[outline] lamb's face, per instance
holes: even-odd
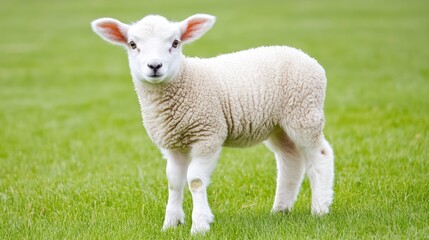
[[[182,57],[181,48],[181,33],[179,24],[168,22],[165,18],[158,16],[148,16],[130,27],[127,34],[128,40],[127,48],[130,67],[133,79],[143,81],[147,81],[151,83],[159,83],[165,81],[171,81],[177,73],[180,67]]]
[[[93,30],[104,39],[112,43],[124,46],[127,48],[128,55],[131,72],[134,80],[141,81],[146,81],[152,83],[157,83],[173,81],[177,73],[179,72],[182,59],[182,45],[189,42],[196,40],[211,28],[215,21],[213,16],[202,14],[198,14],[192,16],[181,22],[171,22],[160,16],[147,16],[135,24],[129,25],[123,23],[115,19],[107,18],[98,19],[92,22]]]

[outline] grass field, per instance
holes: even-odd
[[[326,136],[333,145],[336,155],[335,198],[331,214],[321,218],[311,217],[309,182],[305,181],[294,210],[289,215],[271,215],[270,211],[274,198],[276,172],[274,158],[263,145],[244,150],[224,149],[209,190],[209,201],[216,217],[207,239],[349,239],[353,238],[394,239],[429,239],[429,231],[429,16],[429,2],[424,0],[298,1],[267,0],[263,1],[225,0],[210,1],[176,0],[142,1],[52,1],[0,0],[0,222],[0,239],[185,239],[190,237],[191,198],[187,191],[185,199],[186,224],[170,231],[161,232],[165,205],[167,201],[167,182],[165,174],[165,163],[157,149],[150,141],[141,123],[140,111],[129,73],[126,55],[122,49],[103,42],[90,29],[90,21],[98,17],[111,16],[129,23],[151,13],[158,13],[179,21],[198,11],[218,16],[217,23],[210,32],[185,50],[187,55],[207,57],[262,45],[288,45],[300,48],[314,57],[325,67],[329,78],[326,104]]]

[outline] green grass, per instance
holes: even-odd
[[[164,161],[142,126],[138,103],[133,88],[124,51],[100,40],[91,30],[89,24],[95,18],[109,16],[128,22],[137,20],[147,14],[158,13],[179,20],[200,11],[218,16],[217,24],[208,34],[184,50],[190,55],[207,57],[262,45],[288,45],[303,49],[318,60],[325,68],[329,78],[326,105],[327,124],[325,133],[336,153],[335,198],[331,214],[322,218],[310,216],[310,191],[308,181],[304,182],[298,201],[292,213],[285,215],[270,215],[275,189],[275,160],[262,144],[246,150],[225,149],[209,189],[209,200],[216,218],[207,239],[339,239],[362,238],[387,239],[429,239],[429,47],[429,1],[369,1],[280,1],[270,0],[253,2],[241,0],[195,1],[191,0],[129,1],[22,1],[0,0],[0,231],[0,239],[189,239],[191,204],[189,192],[185,198],[186,224],[172,231],[160,232],[168,193]]]

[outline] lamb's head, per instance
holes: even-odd
[[[91,23],[94,32],[108,42],[126,47],[132,76],[134,80],[145,81],[152,83],[168,82],[173,80],[178,72],[183,58],[182,51],[182,45],[193,41],[199,38],[211,28],[215,21],[215,17],[204,14],[197,14],[188,18],[181,22],[171,22],[161,16],[151,15],[145,17],[139,21],[129,25],[112,18],[103,18],[95,20]]]

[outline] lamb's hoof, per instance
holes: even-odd
[[[332,203],[332,199],[333,192],[331,191],[323,195],[317,197],[313,197],[312,202],[312,214],[315,216],[322,216],[329,213],[329,209]]]
[[[321,217],[322,216],[329,213],[329,207],[323,206],[325,207],[321,206],[317,205],[318,206],[313,206],[312,209],[312,215],[315,216]]]
[[[180,224],[184,224],[185,215],[182,210],[181,212],[174,212],[176,213],[170,212],[166,214],[166,215],[162,229],[164,231],[171,228],[174,228]]]
[[[281,214],[286,215],[290,213],[291,211],[289,209],[279,210],[274,210],[274,208],[271,212],[271,214]]]
[[[193,221],[191,230],[191,234],[195,235],[196,234],[203,234],[207,233],[210,229],[210,222],[211,224],[214,220],[214,216],[210,213],[211,214],[205,215],[201,214],[201,215],[194,217],[193,216]]]
[[[271,211],[272,214],[280,213],[283,214],[287,214],[291,212],[292,208],[293,207],[283,206],[274,206]]]
[[[206,222],[195,222],[192,224],[191,233],[193,235],[200,234],[204,234],[208,232],[210,229],[210,223]]]

